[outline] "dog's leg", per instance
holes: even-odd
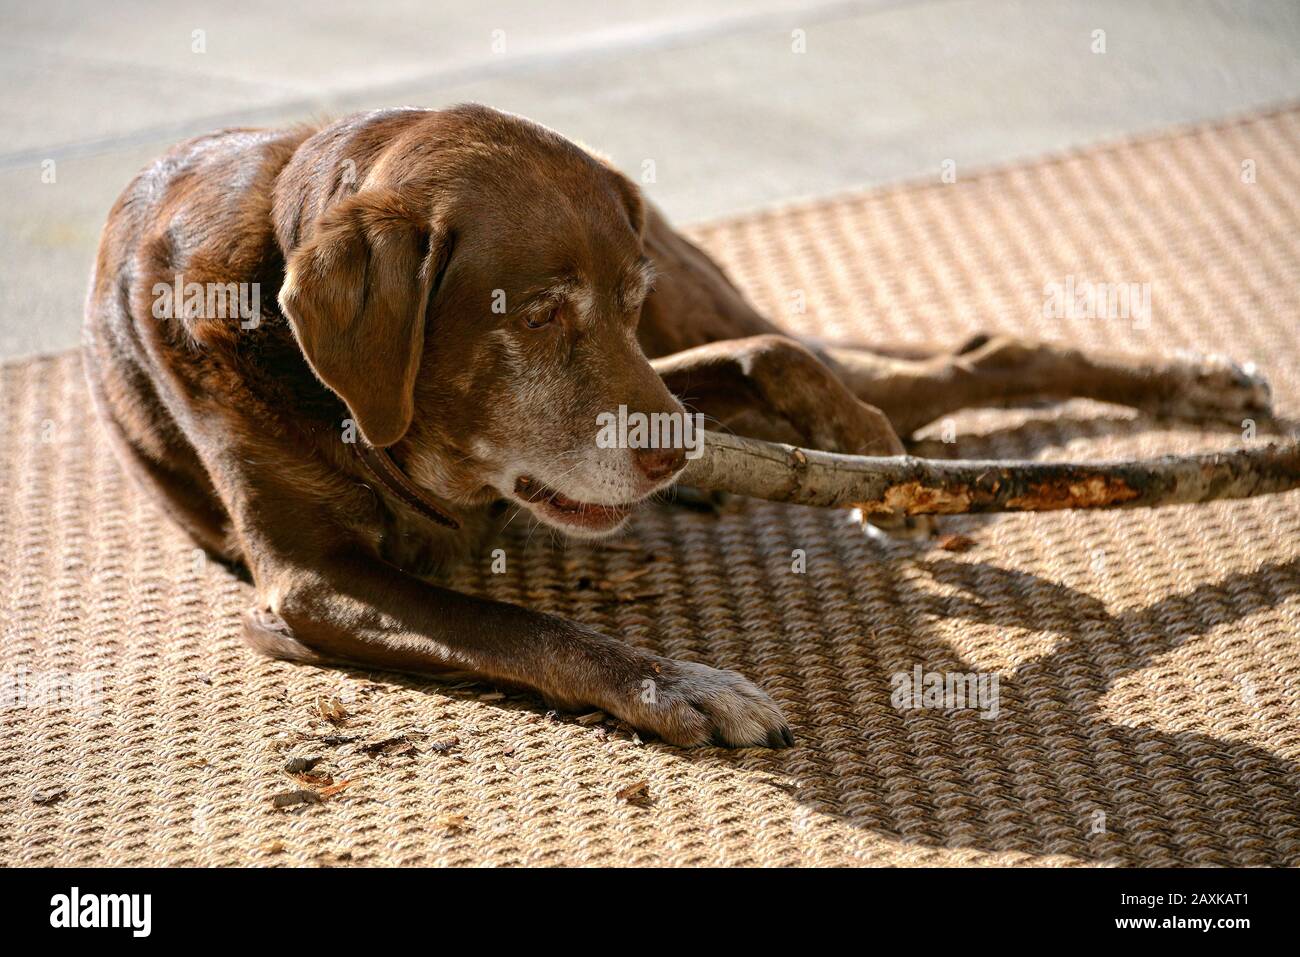
[[[783,335],[762,335],[714,342],[651,361],[669,388],[688,408],[702,413],[714,424],[755,438],[796,443],[832,452],[879,456],[904,454],[904,447],[890,420],[880,409],[857,398],[840,379],[805,346]],[[932,532],[933,522],[929,517],[866,516],[871,525],[894,534],[917,535]]]
[[[854,349],[825,346],[822,357],[859,397],[881,408],[904,436],[928,423],[962,408],[1027,401],[1087,398],[1129,406],[1156,414],[1190,419],[1229,421],[1239,426],[1243,417],[1269,417],[1269,385],[1255,370],[1215,356],[1159,360],[1085,354],[1079,350],[1003,336],[979,336],[955,352],[917,359],[901,359]]]
[[[770,698],[740,674],[651,654],[576,623],[506,604],[478,599],[423,583],[373,559],[319,564],[310,570],[289,571],[287,566],[271,574],[273,584],[265,586],[266,572],[258,575],[259,604],[244,618],[244,638],[254,649],[273,657],[323,664],[344,664],[410,673],[468,672],[489,681],[536,690],[550,705],[567,710],[598,708],[677,746],[784,747],[794,742],[784,718]]]
[[[1092,398],[1181,418],[1233,420],[1238,426],[1242,417],[1268,416],[1268,386],[1260,376],[1219,357],[1204,357],[1162,361],[1086,355],[1078,350],[981,333],[956,350],[933,352],[924,349],[852,347],[808,339],[804,343],[864,402],[883,412],[896,431],[905,436],[937,418],[966,407],[1043,399]],[[725,347],[727,341],[769,337],[781,331],[755,310],[706,253],[676,233],[653,207],[648,210],[646,249],[660,267],[660,275],[643,308],[639,334],[646,355],[677,361],[705,343]]]
[[[796,441],[829,451],[866,455],[903,454],[903,445],[887,417],[880,410],[858,399],[812,352],[794,339],[778,335],[763,335],[716,342],[651,361],[670,390],[689,407],[721,425],[734,430],[739,423],[749,424],[752,437],[778,441]]]
[[[242,480],[244,489],[257,489],[256,497],[232,504],[259,598],[244,620],[244,638],[256,650],[277,658],[414,673],[467,672],[501,684],[534,689],[556,708],[598,708],[673,744],[784,747],[793,741],[784,717],[768,696],[739,674],[658,656],[574,622],[433,586],[373,557],[362,544],[347,537],[339,516],[298,491],[269,484],[267,475]]]

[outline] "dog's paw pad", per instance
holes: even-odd
[[[712,745],[723,747],[757,747],[780,748],[793,746],[794,738],[781,711],[763,691],[739,674],[689,662],[660,658],[659,670],[643,684],[631,723],[654,733],[666,741],[683,746]]]

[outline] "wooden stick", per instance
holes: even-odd
[[[875,457],[840,455],[705,431],[703,455],[689,463],[679,481],[683,485],[787,503],[827,507],[859,507],[869,514],[944,514],[1071,509],[1152,507],[1242,498],[1283,492],[1300,487],[1300,444],[1266,445],[1226,452],[1166,456],[1145,460],[1093,463],[1048,463],[1033,461],[932,460],[909,456]]]

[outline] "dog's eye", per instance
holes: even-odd
[[[542,313],[535,313],[528,316],[525,320],[525,324],[532,329],[537,329],[548,325],[558,318],[560,311],[559,306]]]

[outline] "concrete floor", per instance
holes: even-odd
[[[959,171],[1259,108],[1300,97],[1300,5],[1293,0],[1091,0],[658,0],[653,4],[616,4],[601,0],[497,0],[467,4],[407,0],[358,6],[333,0],[270,5],[254,0],[215,4],[119,2],[26,3],[2,0],[0,21],[0,357],[60,349],[77,342],[86,279],[105,212],[135,170],[179,138],[226,125],[276,123],[399,104],[438,106],[472,99],[529,116],[604,152],[636,177],[651,159],[657,176],[645,188],[677,221],[686,222],[786,200],[910,178],[937,177],[945,159]],[[1105,30],[1105,53],[1093,52],[1095,30]],[[791,50],[796,29],[806,38],[806,53]]]

